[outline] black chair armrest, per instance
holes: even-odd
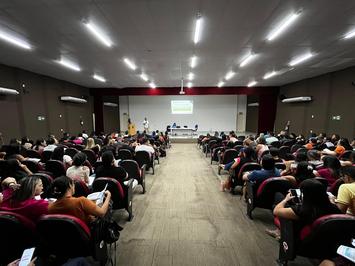
[[[250,219],[254,219],[252,217],[252,212],[255,207],[254,206],[254,187],[256,184],[255,182],[247,181],[246,184],[246,192],[247,210],[247,215]]]
[[[128,220],[131,221],[133,217],[133,206],[132,208],[133,202],[133,183],[134,179],[130,179],[129,181],[128,179],[128,184],[124,186],[125,196],[126,194],[125,201],[125,208],[129,214]]]
[[[141,179],[143,190],[143,195],[145,192],[145,180],[146,170],[146,166],[145,164],[140,168],[141,174]]]
[[[294,221],[288,219],[280,218],[280,226],[281,238],[279,242],[280,243],[279,252],[279,261],[284,264],[285,262],[286,264],[288,260],[294,260],[296,256],[296,243],[295,239],[296,239],[294,227],[295,225]]]

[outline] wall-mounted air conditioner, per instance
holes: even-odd
[[[253,102],[255,103],[249,103],[248,106],[251,107],[258,107],[259,105],[259,103],[257,102]]]
[[[300,97],[286,98],[282,100],[282,103],[291,103],[304,102],[308,102],[312,100],[313,99],[309,96],[304,96]]]
[[[0,87],[0,95],[18,95],[19,93],[17,90],[11,89]]]
[[[87,103],[87,100],[83,99],[84,98],[80,98],[69,96],[61,96],[60,99],[62,101],[76,103]]]
[[[108,102],[104,102],[103,104],[104,106],[113,107],[118,107],[118,104],[116,103]]]

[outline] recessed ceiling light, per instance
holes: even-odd
[[[251,87],[257,84],[257,82],[256,81],[252,81],[248,83],[247,86],[250,87]]]
[[[156,88],[156,86],[154,82],[150,82],[152,83],[149,83],[149,86],[154,89]]]
[[[195,55],[191,57],[190,62],[190,67],[193,68],[196,66],[196,62],[197,58]]]
[[[66,59],[62,58],[60,59],[62,60],[56,61],[60,64],[66,67],[75,71],[81,71],[80,67],[76,64]]]
[[[293,13],[288,16],[279,24],[277,28],[270,33],[267,38],[268,41],[271,41],[275,39],[276,38],[290,26],[299,16],[301,12],[300,10],[299,12]]]
[[[298,64],[302,63],[308,60],[309,59],[315,55],[311,53],[307,53],[303,55],[302,55],[298,57],[297,57],[290,62],[289,65],[290,66],[294,66]]]
[[[142,73],[140,76],[142,80],[143,79],[144,81],[148,81],[148,78],[146,74]]]
[[[187,88],[191,88],[193,86],[191,82],[188,82],[187,84]]]
[[[264,79],[268,79],[278,74],[277,73],[276,71],[271,71],[273,72],[266,73],[263,78]]]
[[[188,80],[193,80],[194,79],[194,75],[191,71],[188,75]]]
[[[240,64],[240,65],[238,66],[243,67],[249,63],[251,62],[251,60],[255,58],[256,54],[251,53],[247,56],[246,56]]]
[[[110,39],[106,36],[105,35],[102,31],[102,30],[98,28],[95,24],[88,22],[89,23],[84,23],[84,24],[93,35],[100,41],[105,45],[109,47],[113,46],[112,45],[112,43]]]
[[[94,74],[93,77],[95,79],[101,82],[104,82],[105,84],[106,80],[104,77]]]
[[[235,74],[235,72],[231,71],[229,71],[225,76],[225,80],[228,80],[232,78]]]
[[[18,38],[0,30],[0,39],[1,39],[7,42],[22,48],[25,49],[29,50],[32,49],[31,45],[27,42],[24,40]]]
[[[135,69],[137,68],[135,64],[127,58],[124,58],[124,62],[125,62],[127,66],[133,70],[137,70]]]
[[[222,87],[224,84],[224,82],[222,81],[220,81],[217,86],[220,87]]]
[[[349,39],[355,36],[355,29],[345,34],[344,39]]]
[[[202,26],[202,18],[199,14],[196,20],[195,27],[194,38],[194,42],[196,45],[199,41],[201,36]]]

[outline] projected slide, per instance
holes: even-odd
[[[175,101],[171,101],[171,110],[172,114],[192,114],[193,112],[193,101],[191,100],[173,100]]]

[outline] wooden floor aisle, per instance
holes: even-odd
[[[219,191],[218,182],[213,168],[210,163],[197,148],[195,144],[175,144],[168,152],[167,157],[161,160],[161,164],[156,167],[155,175],[147,174],[147,194],[140,194],[140,187],[135,191],[133,205],[135,215],[132,221],[121,223],[124,227],[119,241],[117,259],[117,265],[133,266],[146,265],[215,265],[275,265],[278,251],[278,242],[265,234],[265,229],[272,227],[272,217],[270,211],[262,210],[255,210],[253,222],[246,217],[245,204],[238,196],[233,196]],[[302,258],[289,265],[310,265],[308,261]],[[118,216],[126,218],[126,214],[120,212]]]

